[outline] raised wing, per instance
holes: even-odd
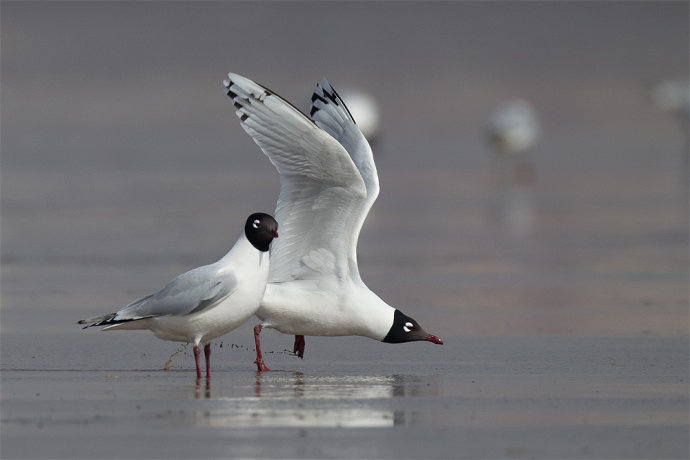
[[[269,282],[280,282],[301,279],[317,279],[332,276],[342,280],[351,276],[348,257],[351,242],[357,239],[359,214],[368,193],[361,175],[347,151],[339,142],[280,96],[248,79],[232,73],[224,83],[228,96],[233,100],[241,125],[273,163],[280,175],[281,189],[275,215],[280,227],[281,237],[272,243]]]
[[[312,105],[310,114],[315,123],[338,141],[348,152],[359,171],[365,184],[367,192],[367,197],[360,207],[357,221],[353,227],[353,234],[348,252],[349,263],[352,278],[361,282],[357,262],[357,245],[359,234],[369,212],[379,193],[379,182],[372,151],[368,142],[357,126],[353,117],[338,94],[324,77],[321,84],[317,84],[312,97]]]
[[[198,312],[214,306],[230,295],[237,288],[237,281],[234,275],[228,272],[219,273],[216,265],[207,265],[189,271],[176,277],[158,292],[135,301],[116,312],[102,317],[85,320],[80,322],[89,326],[112,325],[135,320],[160,316],[182,316]]]

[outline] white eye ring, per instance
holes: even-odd
[[[253,228],[258,229],[260,225],[260,220],[256,219],[257,220],[254,220],[252,224]]]
[[[404,331],[406,332],[410,332],[413,328],[413,324],[410,322],[406,322],[403,328]]]

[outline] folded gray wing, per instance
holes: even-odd
[[[159,316],[182,316],[198,312],[211,307],[227,297],[235,290],[238,281],[231,272],[219,274],[218,269],[214,264],[194,269],[178,276],[171,281],[159,291],[136,301],[116,312],[114,317],[107,322],[114,323]]]

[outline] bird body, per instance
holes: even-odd
[[[487,121],[487,135],[490,145],[499,153],[506,155],[512,155],[521,153],[533,148],[539,138],[539,124],[535,110],[530,103],[522,99],[517,99],[508,102],[493,111]]]
[[[225,256],[215,263],[196,268],[177,276],[156,293],[144,297],[113,313],[98,317],[79,321],[84,327],[105,326],[103,330],[151,330],[156,337],[165,340],[193,343],[197,367],[197,378],[201,377],[199,358],[199,346],[204,344],[207,363],[207,377],[210,377],[210,341],[231,331],[254,315],[260,304],[264,294],[269,272],[269,244],[277,235],[277,223],[269,214],[255,213],[247,219],[244,232]]]
[[[286,334],[320,336],[343,336],[354,335],[366,337],[381,341],[385,338],[393,322],[395,309],[387,304],[370,290],[350,280],[340,282],[333,280],[323,282],[315,280],[298,280],[288,283],[269,283],[261,305],[256,314],[263,322],[264,327],[272,328]]]
[[[269,254],[257,251],[243,234],[230,251],[220,260],[212,264],[196,268],[178,276],[157,293],[141,303],[135,301],[135,309],[128,307],[118,312],[114,320],[133,319],[108,326],[102,330],[124,330],[149,329],[159,338],[164,340],[204,344],[233,330],[253,315],[262,299],[269,273]],[[197,307],[182,315],[169,313],[140,318],[154,313],[141,304],[147,301],[160,301],[165,297],[184,297],[179,305],[197,305]],[[189,295],[204,296],[192,292],[198,289],[207,293],[208,299],[192,300]],[[241,268],[236,266],[239,259],[243,261]],[[205,302],[210,304],[204,308],[198,307]],[[127,310],[135,310],[128,314]],[[256,288],[263,285],[264,289]]]

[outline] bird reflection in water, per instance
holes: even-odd
[[[386,427],[414,424],[417,417],[410,403],[410,398],[440,396],[442,392],[438,376],[416,376],[402,375],[382,376],[360,375],[309,375],[301,372],[279,373],[265,373],[257,372],[251,394],[244,389],[246,396],[215,397],[213,410],[204,412],[197,422],[218,427],[305,427],[336,428]],[[207,382],[205,398],[209,398],[210,390]],[[239,388],[234,388],[235,395]]]
[[[536,172],[529,155],[538,142],[540,135],[540,124],[535,110],[527,100],[517,99],[505,103],[493,111],[488,118],[486,130],[486,141],[493,151],[490,157],[490,182],[492,199],[491,206],[491,227],[505,229],[511,237],[523,238],[532,235],[535,226],[537,214],[534,196],[534,185],[536,181]]]
[[[204,398],[206,399],[210,399],[210,380],[211,379],[207,378],[203,380],[205,381],[204,388]],[[202,379],[198,379],[196,380],[195,389],[195,399],[200,399],[201,395],[201,383]]]
[[[298,398],[304,396],[304,373],[297,371],[291,372],[293,379],[290,385],[286,385],[286,387],[291,386],[294,392],[293,396]],[[255,392],[254,390],[255,397],[260,398],[262,395],[262,384],[265,378],[265,372],[257,372],[255,379]]]

